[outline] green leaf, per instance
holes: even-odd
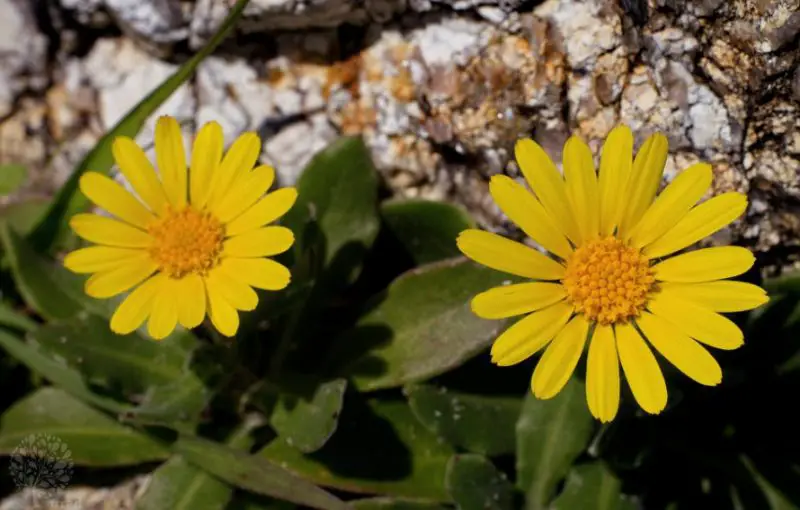
[[[573,463],[587,447],[594,429],[594,421],[587,408],[583,383],[573,377],[556,397],[549,400],[538,400],[531,394],[527,394],[517,426],[517,486],[526,493],[528,509],[545,509],[554,495],[559,483],[568,473]]]
[[[357,510],[444,510],[449,507],[435,503],[379,497],[380,498],[367,498],[350,501],[350,505]]]
[[[99,141],[73,172],[67,181],[60,189],[46,215],[30,235],[30,240],[39,252],[49,251],[66,227],[65,219],[85,209],[89,200],[81,194],[77,193],[79,180],[82,174],[89,169],[96,172],[108,173],[113,165],[111,146],[114,139],[120,136],[136,137],[146,121],[183,83],[191,77],[200,63],[215,50],[220,43],[226,38],[250,0],[239,0],[232,8],[216,32],[203,47],[169,77],[143,99],[110,130]]]
[[[51,200],[38,198],[12,203],[0,208],[0,217],[5,221],[16,231],[23,235],[28,235],[45,214],[50,204]]]
[[[470,217],[461,207],[446,203],[420,199],[390,200],[381,204],[381,215],[388,229],[403,246],[417,265],[427,264],[461,255],[455,241],[461,231],[474,227],[474,223]]]
[[[449,497],[444,489],[444,478],[446,465],[453,451],[420,425],[413,416],[405,402],[373,399],[365,403],[354,398],[346,401],[336,434],[318,451],[308,455],[303,454],[280,439],[276,439],[261,450],[259,454],[317,484],[352,492],[434,501],[449,501]]]
[[[5,332],[0,331],[0,346],[8,352],[11,356],[27,366],[31,370],[55,384],[75,397],[111,412],[118,413],[128,412],[133,408],[129,405],[123,404],[111,398],[96,394],[89,388],[79,372],[67,366],[63,359],[58,359],[50,352],[33,346]]]
[[[6,303],[0,302],[0,324],[12,328],[20,330],[25,332],[29,332],[37,328],[37,323],[21,312],[14,309]]]
[[[513,509],[514,488],[504,473],[500,472],[485,456],[473,454],[453,455],[448,464],[446,478],[446,488],[460,510],[492,510]]]
[[[3,165],[0,165],[0,195],[9,195],[15,191],[24,183],[27,178],[27,170],[25,166],[18,164],[7,164]]]
[[[0,417],[0,454],[10,454],[27,437],[36,434],[53,436],[64,443],[70,451],[73,462],[79,466],[106,467],[133,465],[166,458],[170,454],[160,444],[146,435],[120,424],[103,413],[81,402],[62,390],[54,388],[42,388],[16,403]]]
[[[471,311],[469,302],[475,294],[510,280],[509,276],[474,264],[462,257],[418,268],[401,276],[389,287],[387,295],[349,331],[337,340],[337,357],[344,366],[341,373],[351,376],[356,386],[363,391],[371,391],[423,380],[443,373],[458,366],[488,346],[502,328],[504,321],[492,321],[480,319]]]
[[[6,224],[0,226],[0,237],[10,262],[12,273],[20,293],[28,305],[47,319],[65,319],[73,317],[84,309],[107,315],[109,304],[87,297],[83,291],[83,277],[71,273],[61,266],[37,254],[29,243]]]
[[[282,438],[290,445],[305,453],[309,453],[317,450],[322,447],[335,432],[342,406],[347,383],[345,379],[337,379],[332,381],[324,382],[318,386],[309,400],[289,395],[281,395],[271,417],[271,424]]]
[[[452,392],[446,389],[420,385],[406,387],[404,391],[415,416],[427,429],[441,437],[453,445],[474,452],[489,456],[513,454],[516,448],[515,429],[522,405],[521,399],[511,397],[475,395]]]
[[[635,510],[637,506],[632,498],[624,496],[621,492],[621,482],[600,460],[591,463],[577,466],[570,471],[563,491],[553,502],[551,509],[556,510],[571,510],[581,508],[591,508],[599,510]]]
[[[292,503],[275,499],[260,495],[242,491],[235,494],[234,499],[225,510],[296,510],[298,506]]]
[[[126,418],[133,420],[140,419],[192,431],[199,415],[205,407],[210,397],[202,379],[191,369],[192,355],[198,345],[196,338],[187,332],[177,333],[160,342],[155,342],[135,333],[123,336],[113,333],[105,319],[92,315],[84,314],[64,322],[49,324],[39,329],[32,337],[49,351],[61,357],[72,367],[83,374],[85,380],[113,390],[120,390],[127,396],[140,396],[141,404],[126,414]]]
[[[233,491],[230,486],[176,455],[154,471],[144,494],[137,501],[135,510],[161,510],[165,509],[182,510],[224,510],[230,499]]]
[[[173,444],[173,450],[198,467],[231,484],[250,491],[314,508],[325,509],[343,510],[347,507],[342,501],[311,483],[256,455],[251,455],[205,439],[185,435]]]

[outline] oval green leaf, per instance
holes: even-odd
[[[634,510],[638,507],[633,499],[621,493],[621,482],[607,467],[603,462],[597,461],[587,464],[576,466],[569,472],[564,489],[561,493],[553,502],[551,508],[555,510],[571,510],[581,508],[591,508],[599,510]]]
[[[76,399],[66,392],[56,388],[42,388],[16,403],[0,417],[0,453],[8,455],[27,438],[37,434],[52,436],[63,442],[70,451],[73,462],[80,466],[107,467],[134,465],[168,458],[169,452],[162,445],[144,434],[119,423],[105,414]]]
[[[178,455],[170,459],[153,472],[144,494],[136,501],[136,510],[224,510],[231,498],[233,490],[230,486],[199,468],[187,462]]]
[[[321,383],[315,390],[309,399],[293,396],[283,395],[279,397],[271,418],[271,424],[286,443],[293,446],[302,452],[309,453],[317,450],[322,447],[335,432],[342,406],[347,383],[343,378]]]
[[[25,181],[27,177],[27,171],[26,167],[20,164],[10,164],[0,165],[0,195],[8,195],[16,191]]]
[[[585,450],[592,436],[595,424],[586,404],[584,384],[573,377],[556,397],[549,400],[539,400],[529,393],[526,397],[516,429],[517,445],[517,486],[526,493],[527,508],[533,510],[545,509],[556,492],[557,485],[565,478],[573,463]]]
[[[516,448],[515,429],[522,405],[521,399],[494,395],[489,396],[465,394],[425,385],[417,385],[404,388],[411,409],[417,419],[429,430],[453,445],[468,451],[489,456],[513,454]]]
[[[446,488],[460,510],[508,510],[513,509],[514,489],[504,473],[500,472],[485,456],[473,454],[453,455],[448,464],[446,478]]]

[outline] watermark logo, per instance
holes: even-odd
[[[43,501],[58,498],[60,494],[68,485],[72,477],[74,465],[71,452],[65,443],[58,437],[48,434],[31,434],[24,438],[11,454],[9,471],[16,486],[19,490],[28,490],[34,498]]]

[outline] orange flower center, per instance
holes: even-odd
[[[191,206],[187,206],[178,210],[168,209],[167,213],[149,226],[148,231],[154,239],[149,253],[159,266],[160,271],[173,278],[181,278],[188,274],[205,274],[219,262],[225,235],[224,226],[208,212],[201,212]]]
[[[567,292],[567,296],[578,312],[582,313],[589,319],[604,325],[622,322],[638,315],[647,303],[647,297],[654,284],[655,278],[648,259],[638,250],[630,247],[613,236],[589,242],[577,249],[566,261],[566,273],[562,282]]]

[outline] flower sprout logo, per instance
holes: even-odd
[[[24,438],[14,450],[10,458],[10,473],[16,486],[20,490],[30,490],[33,498],[41,501],[54,499],[59,496],[59,492],[67,487],[73,472],[73,463],[71,452],[65,443],[57,437],[49,434],[31,434]]]

